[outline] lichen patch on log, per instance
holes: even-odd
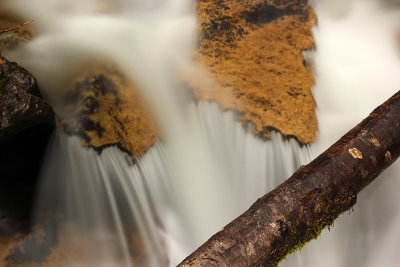
[[[379,141],[375,138],[371,138],[370,140],[369,138],[370,142],[372,142],[376,147],[380,147],[380,145]]]
[[[65,95],[68,117],[61,119],[59,125],[66,133],[80,136],[83,140],[83,145],[91,147],[100,150],[108,146],[117,145],[123,150],[127,152],[134,158],[141,155],[152,145],[156,142],[158,135],[155,123],[149,111],[137,89],[124,75],[113,67],[106,67],[104,65],[95,67],[86,73],[74,83],[73,89]]]
[[[385,154],[385,160],[386,162],[390,162],[392,159],[392,157],[390,151],[387,151]]]
[[[363,159],[362,153],[356,148],[351,148],[348,150],[350,154],[351,154],[353,158],[359,159]]]
[[[238,115],[238,119],[246,125],[249,121],[256,127],[251,131],[268,138],[272,129],[277,129],[284,135],[297,137],[300,142],[307,143],[314,141],[317,128],[317,122],[314,110],[315,104],[311,91],[314,81],[313,75],[307,66],[302,54],[302,50],[311,49],[314,44],[311,29],[316,24],[316,17],[308,1],[255,0],[251,1],[222,1],[198,0],[198,10],[200,33],[200,46],[195,56],[197,61],[208,69],[219,86],[192,84],[195,89],[195,96],[199,99],[205,101],[215,101],[223,110],[234,110]]]

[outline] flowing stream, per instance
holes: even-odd
[[[64,111],[59,97],[72,79],[92,60],[99,57],[112,58],[138,86],[148,102],[163,133],[162,141],[157,142],[141,157],[133,162],[126,153],[115,147],[105,149],[101,154],[81,146],[80,140],[57,131],[53,135],[44,164],[37,206],[36,219],[48,234],[55,251],[65,251],[65,266],[174,266],[221,228],[248,208],[253,202],[288,178],[301,164],[306,164],[398,90],[400,77],[399,12],[396,3],[367,0],[313,1],[318,18],[318,26],[314,30],[317,51],[307,53],[315,66],[316,83],[313,93],[316,100],[319,125],[318,140],[310,146],[301,146],[293,139],[286,139],[274,131],[270,140],[262,140],[246,132],[230,112],[222,112],[216,104],[205,102],[194,104],[186,98],[187,90],[179,81],[179,74],[183,69],[193,75],[202,72],[188,59],[195,43],[196,23],[193,2],[186,0],[122,0],[116,1],[98,0],[84,1],[22,0],[0,1],[2,6],[27,18],[35,18],[39,34],[26,47],[7,56],[28,69],[37,77],[44,95],[54,106],[58,116],[62,117]],[[330,231],[325,230],[318,239],[311,242],[298,253],[288,256],[280,266],[400,266],[400,229],[400,213],[398,209],[399,167],[395,164],[360,194],[354,211],[340,217]]]

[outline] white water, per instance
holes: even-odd
[[[55,226],[56,231],[67,231],[69,237],[65,243],[83,242],[81,255],[69,255],[70,266],[88,265],[98,259],[108,266],[131,266],[135,261],[129,251],[130,236],[138,229],[145,241],[143,245],[156,256],[149,259],[149,265],[165,265],[165,250],[173,266],[224,225],[247,208],[259,197],[273,188],[293,173],[299,165],[310,161],[309,147],[300,148],[294,140],[284,141],[280,135],[274,133],[271,141],[265,142],[245,133],[230,113],[222,113],[214,104],[200,103],[197,107],[185,101],[185,89],[179,86],[176,70],[187,68],[194,73],[196,69],[185,56],[192,46],[195,21],[189,1],[102,1],[104,8],[98,9],[98,1],[85,1],[85,8],[73,1],[59,2],[42,0],[38,1],[12,1],[13,8],[35,19],[40,32],[37,38],[18,55],[11,55],[36,75],[46,96],[55,104],[58,115],[64,114],[57,97],[73,76],[87,62],[101,54],[121,63],[127,74],[139,85],[150,104],[163,131],[163,144],[154,145],[134,166],[117,148],[109,148],[100,155],[80,147],[78,139],[56,134],[51,144],[50,155],[45,165],[43,187],[38,206],[41,212],[47,208],[59,210],[63,215]],[[374,1],[319,1],[316,7],[319,26],[314,32],[318,51],[313,56],[317,78],[314,94],[318,105],[319,136],[312,148],[315,156],[356,124],[374,108],[397,91],[400,74],[399,48],[396,33],[400,25],[396,9],[383,9]],[[360,194],[354,213],[349,216],[343,215],[329,232],[325,231],[319,239],[310,243],[301,252],[288,257],[282,266],[399,266],[400,260],[397,252],[400,247],[399,231],[400,213],[396,211],[399,184],[397,168],[392,168]],[[109,4],[117,8],[106,9]]]
[[[199,210],[189,207],[183,210],[180,203],[196,201],[198,197],[180,193],[182,186],[176,186],[179,182],[179,176],[172,175],[173,166],[169,166],[166,151],[162,144],[158,143],[150,148],[136,163],[132,163],[127,154],[116,148],[106,148],[100,156],[93,150],[82,148],[78,137],[70,137],[57,132],[51,142],[44,173],[38,206],[41,212],[56,210],[60,218],[52,228],[47,228],[45,232],[57,235],[57,232],[67,233],[68,239],[61,239],[64,247],[75,246],[84,240],[83,249],[79,255],[69,254],[70,266],[86,266],[92,264],[93,255],[102,255],[102,259],[95,256],[96,262],[105,262],[108,267],[112,262],[118,266],[130,266],[133,255],[129,254],[129,237],[138,231],[146,241],[147,249],[151,255],[162,255],[158,258],[151,258],[150,266],[166,265],[162,253],[167,253],[170,260],[170,266],[174,266],[210,236],[239,214],[245,210],[259,197],[280,183],[298,168],[298,163],[308,161],[310,157],[307,150],[300,150],[297,142],[293,140],[283,140],[280,134],[272,133],[272,142],[265,142],[247,134],[240,124],[235,121],[231,112],[223,112],[214,104],[201,102],[198,106],[192,105],[190,110],[195,113],[202,126],[202,131],[208,138],[215,159],[221,169],[230,179],[223,190],[213,195],[209,192],[203,193],[207,198],[217,199],[221,193],[230,200],[229,206],[217,215],[223,220],[218,224],[206,213],[201,214],[205,219],[195,222],[190,221],[192,217],[198,217]],[[195,238],[190,234],[193,229],[204,227],[204,221],[213,221],[214,228],[211,233]],[[124,263],[116,255],[119,250],[126,251],[127,257],[123,257]],[[198,190],[190,186],[184,189],[192,192]],[[231,210],[235,210],[237,214],[232,214]],[[212,205],[206,208],[213,209]],[[38,222],[42,219],[39,215]]]
[[[39,194],[37,222],[43,226],[43,217],[50,213],[51,224],[44,224],[46,234],[52,235],[60,241],[54,244],[65,250],[70,254],[67,260],[69,266],[119,266],[132,266],[130,248],[135,241],[146,251],[151,251],[150,258],[146,261],[149,266],[155,266],[166,265],[166,258],[160,234],[162,230],[157,228],[158,218],[155,214],[161,217],[165,214],[168,200],[165,192],[169,192],[167,170],[161,149],[158,144],[154,145],[141,160],[134,164],[128,155],[121,152],[117,147],[109,148],[99,155],[92,149],[86,149],[81,146],[79,138],[71,137],[57,131],[52,138],[47,156]],[[79,247],[79,253],[69,249]]]

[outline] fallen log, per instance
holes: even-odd
[[[179,266],[275,266],[288,254],[302,247],[307,242],[317,237],[324,228],[331,225],[340,214],[350,209],[356,202],[357,194],[398,158],[400,151],[400,91],[376,109],[364,120],[309,164],[301,167],[287,180],[275,189],[258,200],[244,213],[211,238],[182,262]]]

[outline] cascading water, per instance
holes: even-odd
[[[198,221],[191,225],[184,225],[197,211],[190,209],[180,210],[180,202],[197,200],[195,195],[192,200],[186,195],[179,192],[182,188],[173,186],[180,181],[173,174],[173,167],[168,164],[168,152],[160,142],[154,145],[134,164],[125,152],[121,152],[118,148],[107,148],[99,156],[95,150],[83,148],[79,139],[57,132],[53,137],[46,161],[49,167],[45,168],[38,207],[39,211],[51,211],[44,213],[53,215],[55,210],[58,220],[44,231],[55,234],[58,240],[51,245],[70,254],[67,262],[72,266],[86,266],[102,262],[104,266],[122,266],[146,262],[151,266],[159,266],[166,265],[164,254],[168,252],[171,267],[175,265],[209,237],[205,234],[196,240],[190,233],[191,228],[202,228],[204,221]],[[242,126],[234,120],[234,115],[230,112],[222,112],[216,104],[201,103],[190,107],[202,126],[202,131],[208,138],[210,147],[214,147],[213,157],[223,171],[230,175],[231,180],[226,182],[226,188],[215,196],[210,196],[218,199],[218,194],[226,194],[231,200],[230,207],[236,209],[237,214],[243,211],[259,197],[279,184],[297,168],[299,162],[307,162],[310,158],[309,149],[301,150],[295,140],[284,140],[280,134],[272,133],[272,142],[266,142],[246,133]],[[234,218],[228,209],[218,215],[226,220],[215,226],[214,233]],[[133,242],[138,242],[144,255],[136,255]],[[125,262],[118,258],[118,253],[126,252],[123,258]],[[142,260],[148,251],[153,258]],[[77,254],[73,248],[78,246],[81,251]],[[288,164],[276,165],[280,161]],[[203,220],[214,220],[211,216]],[[280,177],[274,180],[266,177]],[[43,216],[39,216],[37,221],[41,221]],[[130,239],[133,235],[137,239]]]
[[[43,170],[38,206],[37,222],[44,227],[45,234],[51,236],[52,243],[48,243],[59,253],[66,253],[70,254],[63,263],[69,266],[130,266],[134,263],[138,263],[153,266],[166,265],[166,257],[161,236],[161,230],[157,226],[157,221],[165,212],[164,208],[168,208],[166,193],[168,191],[167,169],[159,143],[154,145],[143,158],[134,164],[128,155],[117,148],[106,149],[100,156],[92,149],[88,150],[82,147],[79,138],[67,136],[63,133],[57,132],[53,136],[46,160],[47,167]],[[42,223],[47,213],[51,215],[49,224]],[[144,251],[153,251],[145,255]],[[33,248],[31,253],[38,253]]]
[[[4,2],[4,7],[35,19],[40,33],[23,50],[8,56],[28,68],[38,79],[42,89],[61,118],[64,112],[59,99],[60,92],[69,86],[69,81],[91,60],[100,56],[114,59],[138,86],[151,106],[162,131],[163,138],[135,162],[117,148],[107,148],[100,155],[91,149],[83,149],[78,138],[58,132],[54,134],[44,166],[42,183],[37,208],[37,220],[51,236],[48,242],[55,247],[52,251],[54,259],[61,253],[67,266],[131,266],[146,264],[150,266],[175,265],[219,229],[250,206],[254,201],[286,179],[301,165],[312,160],[310,147],[300,145],[293,139],[286,140],[278,133],[273,133],[270,141],[261,140],[246,132],[230,112],[223,112],[213,103],[190,103],[177,75],[184,68],[194,75],[199,70],[187,59],[193,45],[195,26],[192,2],[183,0],[123,1],[53,1],[49,0],[25,1]],[[320,1],[315,4],[319,25],[314,32],[317,49],[312,55],[315,64],[316,82],[314,93],[318,106],[319,132],[318,141],[311,147],[314,157],[364,117],[375,107],[395,92],[400,71],[399,49],[395,33],[400,25],[397,12],[383,7],[375,1]],[[325,231],[319,239],[310,243],[298,254],[290,255],[281,266],[397,266],[400,260],[395,252],[400,247],[396,225],[400,217],[391,207],[396,207],[397,167],[386,172],[372,185],[361,193],[353,215],[340,217],[330,232]]]

